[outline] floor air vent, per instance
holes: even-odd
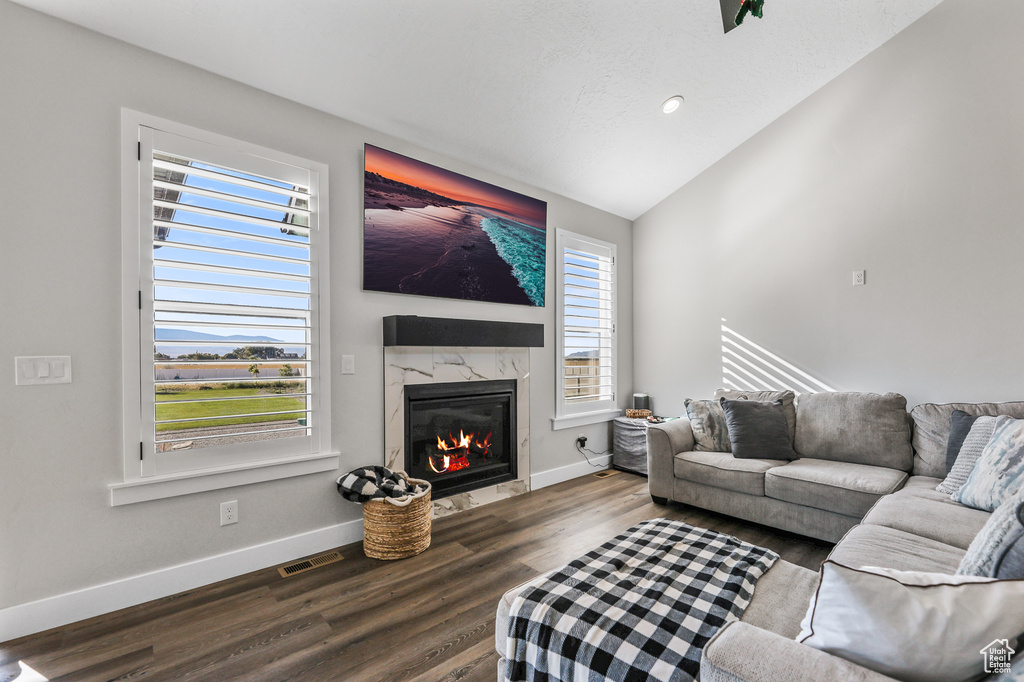
[[[301,560],[285,566],[277,568],[282,577],[287,577],[342,560],[342,557],[339,552],[331,552],[308,559]]]
[[[599,478],[606,478],[617,474],[618,471],[613,470],[605,470],[594,474],[594,477]]]

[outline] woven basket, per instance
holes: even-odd
[[[627,418],[646,418],[652,416],[652,411],[648,409],[627,409],[626,414]]]
[[[401,506],[384,499],[371,500],[363,504],[364,536],[363,545],[366,556],[377,559],[390,560],[406,558],[419,554],[429,547],[431,539],[431,490],[427,481],[409,478],[404,472],[400,472],[410,484],[426,484],[428,487],[425,493]]]

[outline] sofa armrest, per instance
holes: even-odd
[[[664,498],[671,498],[674,478],[673,463],[676,454],[693,450],[694,446],[694,438],[689,419],[684,417],[659,424],[651,424],[647,431],[647,453],[650,494],[655,497]]]
[[[817,682],[824,680],[842,680],[846,682],[895,682],[892,678],[830,654],[743,622],[736,621],[723,628],[705,645],[700,666],[700,679],[704,682]]]

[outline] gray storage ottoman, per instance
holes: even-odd
[[[649,422],[645,419],[633,419],[625,417],[618,417],[613,420],[613,453],[612,464],[616,468],[647,475],[647,450],[646,435]]]

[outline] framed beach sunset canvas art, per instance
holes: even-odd
[[[364,290],[537,306],[545,306],[546,202],[366,144],[364,172]]]

